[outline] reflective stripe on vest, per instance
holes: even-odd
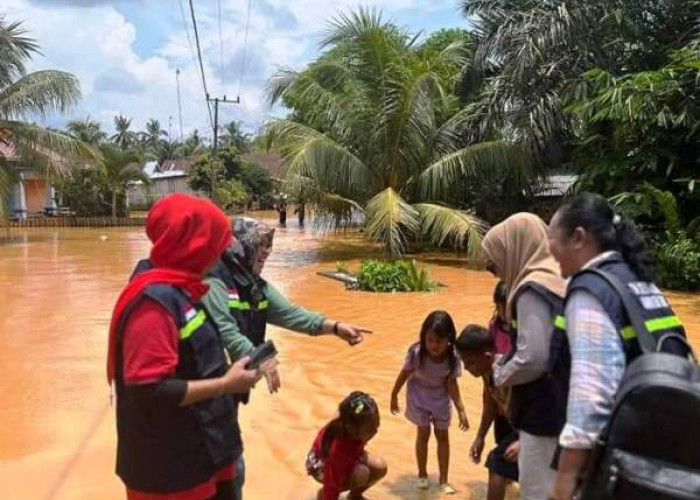
[[[268,308],[269,304],[268,300],[259,301],[257,308],[252,307],[250,303],[246,301],[242,301],[234,299],[228,300],[228,305],[230,309],[238,310],[242,311],[255,310],[260,311]]]
[[[206,320],[206,315],[204,310],[199,310],[180,330],[180,338],[184,340],[190,337],[194,332],[196,330],[203,325]]]
[[[681,327],[682,323],[677,316],[667,316],[646,321],[645,324],[649,332],[653,333],[657,331],[674,328]],[[637,334],[632,325],[621,328],[621,334],[624,340],[630,340],[636,338]],[[555,319],[555,327],[562,330],[566,330],[566,321],[564,316],[557,316]]]

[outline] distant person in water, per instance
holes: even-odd
[[[287,204],[286,199],[282,198],[279,203],[277,207],[277,210],[279,214],[279,222],[280,226],[285,227],[286,227],[287,213]]]
[[[342,492],[349,491],[348,500],[362,500],[364,492],[381,480],[387,474],[387,465],[381,457],[368,453],[365,449],[366,444],[376,435],[380,424],[379,409],[374,399],[364,392],[353,392],[340,403],[337,417],[319,432],[308,455],[306,462],[307,473],[323,486],[317,494],[317,500],[337,500]]]
[[[305,223],[305,202],[304,204],[303,202],[298,204],[296,209],[295,212],[298,216],[299,227],[304,227]]]
[[[360,343],[369,330],[352,324],[328,319],[322,314],[308,311],[287,300],[273,285],[262,278],[261,274],[273,247],[275,229],[264,222],[249,218],[240,217],[234,219],[231,224],[234,237],[233,244],[223,252],[219,263],[207,279],[210,289],[203,302],[217,327],[230,358],[235,361],[248,354],[252,349],[265,341],[267,323],[312,336],[333,334],[352,346]],[[235,500],[242,499],[242,488],[245,478],[242,454],[237,464],[236,495]],[[274,370],[265,373],[270,392],[277,392],[281,384],[278,372]],[[239,400],[246,404],[249,398],[245,396]]]
[[[416,456],[418,464],[418,489],[425,490],[429,489],[427,466],[428,445],[432,425],[437,441],[438,460],[440,475],[440,489],[443,494],[453,494],[457,491],[449,484],[448,479],[450,447],[448,431],[451,419],[451,400],[457,410],[461,429],[467,431],[469,424],[456,379],[461,376],[461,366],[455,350],[456,333],[453,321],[449,314],[443,311],[434,311],[425,320],[421,329],[419,342],[411,346],[408,352],[402,369],[397,378],[391,396],[391,414],[399,414],[398,396],[404,384],[408,382],[406,414],[407,419],[417,427],[416,448]]]

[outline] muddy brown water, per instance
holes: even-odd
[[[115,424],[105,377],[105,355],[108,324],[113,304],[137,260],[147,254],[150,246],[141,228],[101,229],[53,229],[13,230],[11,239],[0,246],[0,395],[0,498],[11,500],[113,500],[124,498],[122,485],[114,474]],[[350,349],[333,338],[311,338],[272,327],[269,331],[281,353],[282,392],[271,397],[261,383],[250,404],[240,412],[246,446],[247,477],[246,499],[313,500],[317,488],[304,472],[304,458],[318,429],[333,417],[337,403],[351,390],[362,389],[375,395],[382,409],[381,429],[368,449],[384,456],[390,467],[386,480],[367,495],[372,499],[436,499],[437,465],[432,442],[429,462],[433,490],[421,494],[414,490],[415,463],[413,452],[414,428],[401,416],[391,416],[388,410],[391,388],[407,347],[416,340],[422,319],[433,309],[447,309],[459,328],[470,322],[486,323],[492,312],[491,295],[494,279],[486,273],[466,270],[463,262],[452,256],[422,255],[434,278],[448,286],[436,293],[380,295],[345,291],[341,284],[316,275],[319,270],[334,270],[336,261],[348,261],[351,267],[367,256],[380,256],[379,250],[351,234],[322,238],[308,230],[300,230],[293,220],[287,229],[278,229],[274,252],[263,274],[293,301],[332,317],[361,324],[375,330],[362,345]],[[459,491],[457,498],[484,498],[486,470],[469,462],[467,453],[480,419],[480,382],[465,374],[459,383],[472,427],[466,434],[451,428],[451,481]],[[687,326],[696,347],[700,345],[700,295],[670,294],[674,307]]]

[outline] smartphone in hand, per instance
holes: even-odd
[[[249,354],[250,360],[246,366],[246,369],[251,370],[256,369],[265,361],[277,355],[277,351],[273,342],[269,340],[258,346]]]

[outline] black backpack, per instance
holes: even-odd
[[[637,315],[631,301],[635,299],[619,279],[600,270],[592,270],[613,286],[622,299],[643,353],[628,366],[617,393],[612,417],[597,446],[587,474],[577,496],[581,500],[700,500],[700,369],[689,345],[683,335],[670,333],[657,340],[647,329],[643,320]]]

